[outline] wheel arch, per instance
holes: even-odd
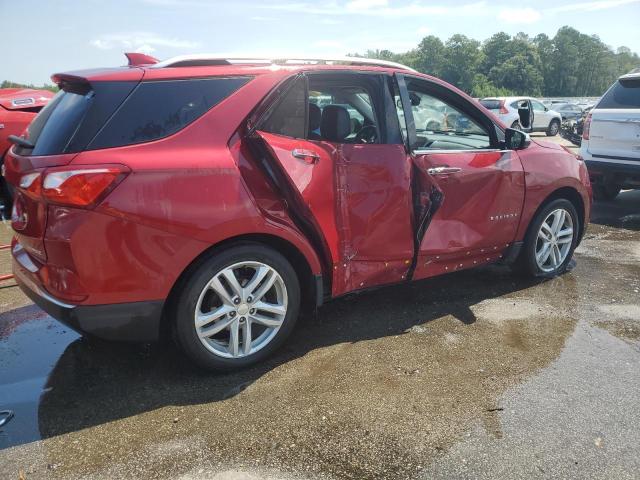
[[[563,186],[551,192],[539,205],[531,217],[527,226],[525,233],[525,237],[529,232],[532,223],[542,209],[551,202],[557,199],[565,199],[571,202],[574,206],[579,217],[580,225],[580,230],[578,234],[577,245],[579,245],[581,241],[586,228],[585,221],[586,211],[584,201],[578,190],[570,186]]]
[[[311,311],[321,304],[324,294],[331,291],[324,285],[326,284],[324,276],[313,273],[312,267],[302,251],[291,242],[277,235],[262,233],[252,233],[231,237],[210,246],[202,252],[183,270],[174,283],[164,303],[160,331],[161,336],[166,338],[171,332],[171,319],[174,312],[175,301],[189,276],[196,269],[206,260],[226,249],[240,245],[257,244],[270,247],[285,257],[291,264],[299,279],[302,298],[301,306],[304,311]]]

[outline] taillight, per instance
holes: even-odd
[[[506,107],[505,106],[505,102],[506,101],[502,100],[500,102],[500,108],[499,110],[500,114],[507,114],[509,113]]]
[[[32,197],[40,197],[41,193],[41,186],[42,180],[40,171],[36,171],[24,175],[20,178],[19,183],[19,187],[28,195]]]
[[[591,113],[589,113],[586,118],[583,125],[582,139],[587,140],[589,140],[589,136],[591,120]]]
[[[90,207],[106,196],[130,171],[127,167],[120,165],[109,165],[95,168],[73,168],[69,167],[58,169],[46,169],[42,183],[42,196],[45,201],[57,204],[79,207]]]

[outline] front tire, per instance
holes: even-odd
[[[534,277],[548,278],[564,273],[571,259],[576,246],[579,233],[581,229],[580,221],[574,205],[566,199],[557,199],[546,205],[533,219],[528,230],[519,260],[520,271]]]
[[[188,277],[174,307],[175,317],[175,336],[180,347],[195,363],[208,370],[228,371],[246,367],[265,358],[281,345],[291,332],[297,319],[300,305],[300,287],[295,271],[288,261],[277,251],[259,244],[245,244],[225,249],[203,261]]]
[[[550,123],[546,132],[547,137],[548,136],[555,136],[559,133],[560,127],[560,121],[557,119],[553,119]]]

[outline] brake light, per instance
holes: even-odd
[[[505,106],[505,100],[501,100],[500,103],[500,108],[499,110],[500,114],[507,114],[509,113],[506,107]]]
[[[78,207],[88,207],[93,205],[103,198],[129,173],[129,169],[120,165],[110,165],[97,168],[77,168],[51,169],[46,171],[42,183],[42,196],[45,201],[52,203]]]
[[[589,113],[586,118],[584,122],[583,127],[582,139],[587,140],[589,140],[589,136],[591,120],[592,115]]]

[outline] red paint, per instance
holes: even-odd
[[[421,278],[497,260],[508,244],[523,239],[528,224],[542,202],[561,186],[578,190],[585,203],[585,218],[589,217],[590,199],[588,179],[584,165],[562,150],[533,143],[523,152],[443,153],[411,156],[402,145],[340,144],[294,139],[258,132],[285,176],[298,210],[304,212],[312,230],[301,228],[284,196],[261,169],[247,134],[247,121],[266,96],[285,79],[306,70],[395,72],[384,67],[290,66],[286,67],[227,66],[170,68],[125,67],[53,75],[54,81],[142,81],[212,76],[250,75],[255,78],[190,125],[167,138],[142,144],[56,156],[31,157],[8,154],[7,179],[16,186],[24,174],[63,167],[76,169],[121,164],[131,172],[102,200],[83,209],[44,202],[40,193],[18,189],[18,205],[30,220],[15,235],[39,269],[29,274],[32,281],[56,297],[72,303],[91,305],[165,299],[186,267],[210,247],[244,236],[268,236],[290,244],[302,254],[313,274],[322,275],[334,296],[362,288],[404,281],[417,254],[415,278]],[[417,226],[414,211],[414,196],[426,210],[432,206],[432,193],[441,199],[416,253],[414,247]],[[445,165],[462,169],[456,176],[434,177],[426,172],[431,167]],[[415,74],[444,86],[468,99],[462,92],[432,77]],[[291,152],[296,148],[319,156],[295,158]],[[485,112],[499,126],[501,122]]]
[[[12,88],[8,89],[0,89],[0,132],[0,162],[11,145],[7,137],[10,135],[20,136],[42,107],[47,104],[54,94],[47,90],[40,90],[17,88]]]

